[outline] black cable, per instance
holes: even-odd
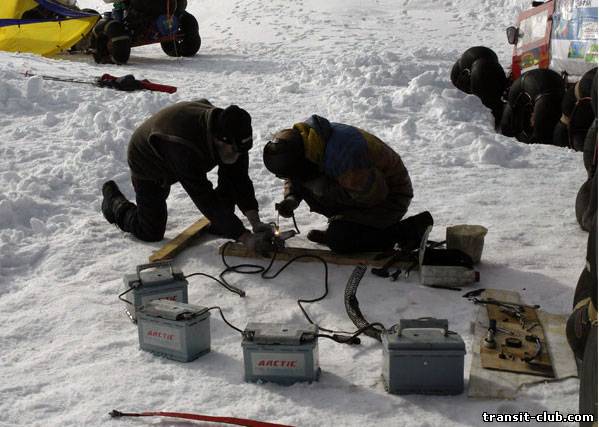
[[[298,255],[288,260],[281,268],[271,275],[268,275],[276,259],[277,249],[276,246],[271,257],[269,263],[266,267],[255,264],[240,264],[232,266],[226,261],[226,248],[233,242],[226,242],[221,253],[222,261],[226,268],[219,277],[226,283],[223,277],[225,273],[233,272],[241,274],[256,274],[260,273],[262,278],[266,280],[270,280],[277,277],[290,265],[299,259],[306,258],[310,258],[318,260],[323,264],[325,273],[324,284],[325,289],[322,295],[313,299],[298,299],[297,303],[303,314],[310,324],[316,325],[320,330],[335,334],[343,334],[350,335],[354,332],[332,330],[321,326],[312,320],[302,304],[318,302],[327,297],[329,291],[328,278],[328,263],[322,258],[315,255]]]
[[[228,290],[239,295],[239,296],[244,297],[246,293],[242,290],[232,285],[231,285],[222,278],[223,273],[221,273],[221,280],[220,280],[215,277],[208,274],[203,273],[199,272],[196,272],[183,277],[186,278],[186,279],[190,277],[197,276],[201,276],[206,277],[217,282],[219,284]]]
[[[296,219],[294,213],[292,213],[292,218],[294,227],[297,233],[297,234],[301,234],[301,233],[297,225]]]
[[[364,333],[368,330],[376,326],[380,327],[383,331],[387,331],[386,327],[382,324],[378,322],[374,322],[366,325],[360,328],[350,336],[340,336],[335,334],[333,335],[319,334],[315,335],[318,337],[327,338],[339,343],[358,344],[361,342],[356,338],[360,335]]]
[[[319,302],[325,298],[329,294],[328,271],[328,264],[323,258],[315,255],[298,255],[288,260],[284,265],[271,275],[268,274],[272,268],[277,255],[277,250],[276,245],[269,262],[266,267],[261,265],[245,263],[236,265],[230,265],[226,259],[226,250],[228,246],[234,242],[231,241],[224,244],[221,254],[221,258],[225,268],[219,275],[220,280],[213,276],[199,272],[190,274],[184,277],[203,276],[215,281],[227,289],[241,296],[245,296],[245,292],[228,283],[224,277],[227,274],[232,272],[240,274],[260,274],[263,279],[268,280],[274,279],[280,275],[284,270],[297,260],[309,258],[314,259],[321,262],[324,267],[324,293],[316,298],[310,299],[298,299],[297,303],[304,316],[310,324],[317,326],[320,330],[334,335],[320,334],[316,336],[334,340],[339,343],[358,344],[360,340],[356,338],[368,329],[378,326],[383,330],[387,329],[380,323],[376,322],[368,324],[354,332],[332,330],[321,326],[313,321],[302,304]],[[208,310],[218,309],[223,320],[228,326],[243,334],[242,330],[236,327],[226,320],[220,307],[213,307]]]
[[[235,330],[243,335],[243,330],[242,330],[239,328],[230,323],[225,317],[223,313],[221,308],[218,306],[212,306],[214,307],[207,308],[206,311],[217,310],[218,310],[223,321],[231,328]]]
[[[133,306],[133,303],[121,297],[123,297],[123,296],[131,291],[137,287],[135,286],[131,286],[133,287],[130,287],[120,294],[118,296],[119,299],[124,302],[128,304]],[[137,283],[142,283],[138,281]]]
[[[271,267],[273,262],[262,272],[262,278],[268,280],[276,278],[281,273],[291,264],[299,259],[311,258],[319,261],[323,264],[325,276],[324,279],[324,292],[321,296],[311,299],[298,299],[297,303],[308,322],[317,326],[320,330],[331,333],[346,334],[350,334],[350,332],[344,331],[337,331],[328,329],[320,326],[312,320],[303,306],[302,303],[313,303],[321,301],[327,296],[329,291],[328,278],[328,265],[324,259],[315,255],[299,255],[288,260],[278,271],[268,277],[267,274]]]

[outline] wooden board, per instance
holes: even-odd
[[[532,375],[486,369],[481,366],[480,342],[486,334],[489,321],[486,307],[480,306],[477,311],[476,319],[473,324],[473,336],[471,352],[471,362],[468,391],[468,396],[472,398],[491,399],[516,399],[519,391],[524,387],[541,382],[548,382],[577,377],[576,364],[565,335],[565,326],[567,315],[550,314],[541,310],[537,310],[538,317],[543,327],[550,355],[553,362],[555,378],[551,379],[542,378]],[[488,289],[481,296],[481,298],[494,298],[498,300],[521,303],[520,295],[516,292],[500,290]]]
[[[488,318],[496,321],[498,331],[495,337],[496,343],[495,348],[489,348],[484,345],[484,339],[480,341],[481,364],[483,368],[537,375],[552,378],[554,374],[550,356],[547,350],[547,345],[543,328],[537,315],[536,309],[529,307],[523,307],[524,325],[517,319],[502,311],[502,308],[496,305],[486,305]],[[541,340],[541,354],[528,364],[523,358],[535,354],[537,346],[536,342],[530,342],[525,338],[533,334]],[[519,340],[522,346],[518,348],[510,347],[505,344],[509,338]],[[509,333],[501,332],[503,330],[511,331]]]
[[[278,251],[276,260],[286,261],[297,256],[305,255],[316,256],[320,257],[328,263],[340,265],[356,265],[361,263],[376,267],[380,267],[384,265],[388,259],[387,257],[380,259],[375,259],[379,254],[378,252],[354,254],[337,254],[329,250],[292,247],[287,247]],[[264,258],[268,259],[272,257],[272,253],[264,255],[250,251],[247,247],[239,243],[229,243],[222,245],[219,249],[219,254],[222,254],[226,246],[226,256],[233,256],[247,258]],[[399,260],[394,266],[406,267],[412,263]],[[299,258],[298,262],[319,262],[314,258]]]
[[[149,262],[154,262],[172,259],[191,244],[196,237],[209,226],[210,223],[208,219],[203,217],[201,218],[163,246],[152,254],[149,258]]]

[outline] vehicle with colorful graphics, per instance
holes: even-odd
[[[568,76],[570,80],[578,80],[585,72],[597,66],[598,38],[598,0],[551,0],[544,3],[533,2],[534,7],[521,13],[518,17],[516,25],[507,29],[508,42],[514,45],[511,68],[511,80],[517,80],[524,72],[537,68],[548,68]]]

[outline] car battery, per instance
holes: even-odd
[[[188,283],[181,270],[175,267],[167,261],[138,265],[135,274],[126,274],[123,280],[126,292],[123,296],[128,303],[125,308],[127,314],[133,322],[136,322],[136,312],[137,308],[152,300],[159,299],[163,299],[183,303],[188,303]]]
[[[383,378],[387,392],[395,394],[439,394],[446,395],[463,393],[464,384],[464,365],[465,345],[462,339],[458,334],[448,331],[448,321],[443,319],[424,318],[402,320],[389,331],[381,335],[383,346]]]
[[[137,309],[139,343],[141,349],[162,355],[168,358],[183,362],[189,362],[210,351],[210,313],[207,308],[195,305],[180,303],[167,300],[153,300]]]
[[[316,325],[291,325],[275,323],[249,323],[245,329],[242,342],[245,370],[245,382],[271,382],[288,385],[297,382],[310,382],[318,380],[320,373],[318,354],[318,329]]]

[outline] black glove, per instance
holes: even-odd
[[[251,225],[253,233],[272,232],[272,224],[261,222],[259,214],[257,210],[251,210],[246,212],[245,211],[245,215],[249,221]]]
[[[293,211],[299,206],[299,202],[295,198],[291,197],[288,197],[279,203],[275,204],[275,208],[281,216],[285,218],[289,218],[293,216]]]

